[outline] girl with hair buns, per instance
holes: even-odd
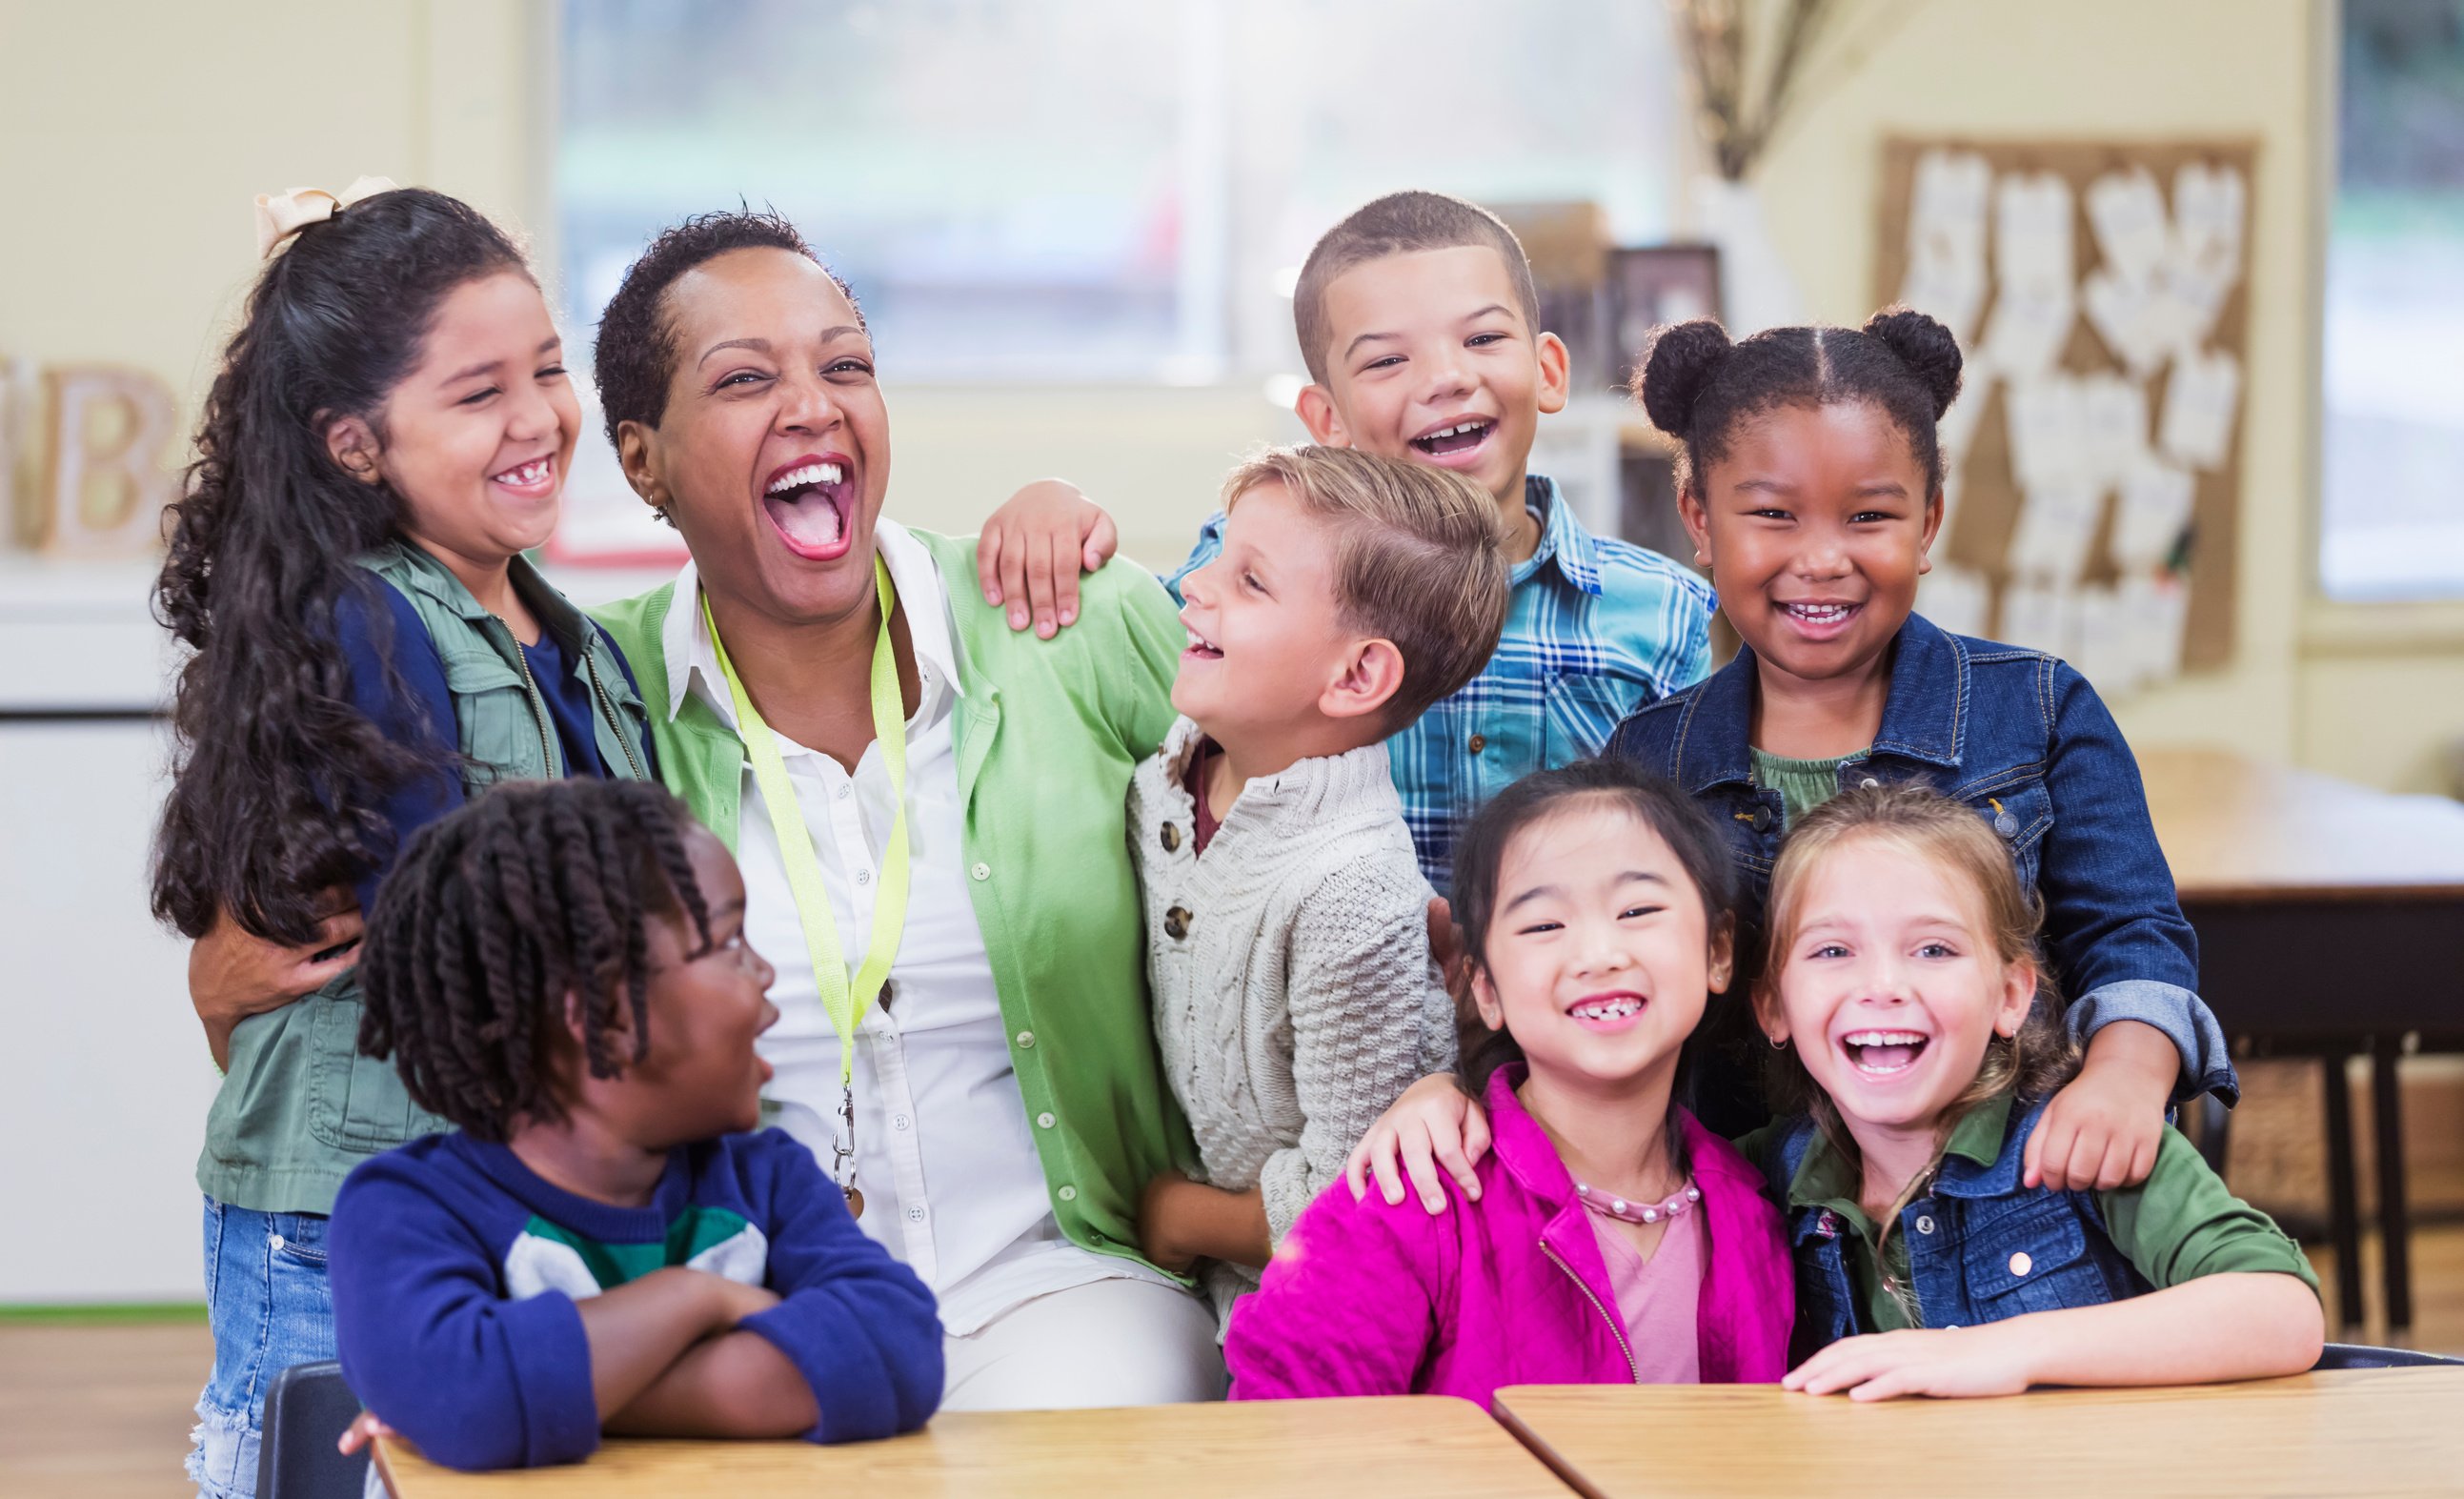
[[[1745,877],[1740,950],[1751,952],[1780,840],[1788,827],[1840,790],[1881,784],[1924,783],[1972,808],[2010,852],[2022,884],[2042,900],[2051,970],[2073,1000],[2064,1019],[2087,1048],[2079,1076],[2053,1096],[2023,1161],[2028,1185],[2106,1190],[2144,1179],[2156,1160],[2167,1100],[2238,1090],[2219,1027],[2197,995],[2196,945],[2153,831],[2135,761],[2109,713],[2081,674],[2045,652],[1949,634],[1913,611],[1942,520],[1944,462],[1935,427],[1960,390],[1962,356],[1948,329],[1921,312],[1893,308],[1858,328],[1773,328],[1736,342],[1707,319],[1657,331],[1637,391],[1652,422],[1682,444],[1678,504],[1743,649],[1714,675],[1630,716],[1608,748],[1673,780],[1714,815]],[[1354,1187],[1371,1169],[1390,1201],[1400,1200],[1397,1159],[1432,1212],[1442,1206],[1444,1178],[1466,1187],[1487,1135],[1475,1108],[1449,1085],[1425,1079],[1398,1100],[1353,1155]],[[1714,1047],[1696,1105],[1706,1123],[1733,1134],[1765,1114],[1748,1068]]]

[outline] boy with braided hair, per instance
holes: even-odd
[[[941,1334],[929,1290],[861,1231],[808,1151],[777,1130],[755,1133],[767,1069],[753,1043],[779,1016],[766,997],[773,970],[743,939],[743,883],[728,851],[668,793],[644,783],[570,781],[503,786],[416,834],[374,904],[363,961],[362,1051],[395,1059],[411,1098],[459,1127],[378,1156],[354,1171],[338,1195],[329,1245],[342,1372],[368,1410],[344,1445],[391,1428],[444,1464],[468,1470],[578,1461],[602,1434],[874,1439],[923,1424],[943,1384]]]

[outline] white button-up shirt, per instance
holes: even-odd
[[[962,683],[946,585],[931,554],[900,526],[879,519],[875,540],[904,607],[920,685],[919,707],[907,724],[910,884],[906,922],[883,996],[858,1026],[853,1078],[857,1182],[867,1204],[859,1224],[934,1289],[947,1332],[963,1336],[1033,1297],[1108,1278],[1166,1279],[1142,1266],[1075,1246],[1059,1229],[1031,1132],[1055,1120],[1026,1113],[983,937],[973,906],[953,732]],[[779,973],[771,993],[782,1015],[759,1045],[776,1072],[767,1095],[782,1109],[778,1121],[829,1167],[841,1097],[839,1039],[820,1001],[811,959],[768,810],[748,763],[743,775],[737,853],[746,888],[746,937]],[[844,959],[852,973],[869,948],[881,860],[894,813],[891,781],[877,743],[867,748],[851,775],[833,759],[773,733],[828,891]],[[680,574],[663,634],[672,716],[689,691],[740,733],[704,618],[695,569],[689,562]]]

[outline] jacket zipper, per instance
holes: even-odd
[[[1638,1385],[1643,1383],[1633,1353],[1623,1330],[1592,1290],[1544,1240],[1539,1242],[1539,1247],[1573,1283],[1608,1325],[1628,1365],[1631,1378]]]
[[[629,733],[621,732],[625,726],[603,684],[589,656],[584,654],[583,666],[597,701],[607,722],[620,730],[618,737],[633,780],[647,782],[647,774],[636,757]]]
[[[553,777],[557,758],[551,742],[551,731],[543,699],[522,650],[519,639],[516,636],[516,660],[521,674],[527,697],[534,711],[535,725],[539,736],[544,766],[549,775]]]

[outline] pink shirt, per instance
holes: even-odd
[[[1697,1321],[1704,1268],[1702,1212],[1692,1211],[1672,1220],[1648,1262],[1615,1223],[1595,1213],[1588,1213],[1614,1292],[1618,1314],[1625,1327],[1639,1383],[1696,1383],[1702,1380]]]

